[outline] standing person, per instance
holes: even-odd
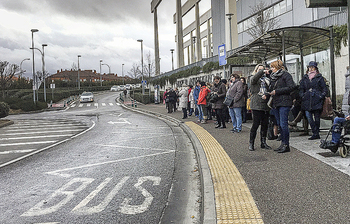
[[[195,107],[195,103],[193,94],[194,92],[194,88],[192,88],[190,93],[189,96],[190,107],[190,111],[192,111],[191,115],[190,113],[189,116],[191,116],[193,112]]]
[[[226,88],[225,84],[221,82],[221,78],[219,76],[215,76],[214,79],[214,84],[212,90],[213,93],[217,95],[217,98],[216,102],[213,103],[213,109],[215,109],[218,124],[214,127],[221,129],[226,128],[225,121],[225,116],[223,110],[224,106],[223,102],[225,98],[226,94]]]
[[[213,118],[211,117],[215,116],[216,117],[214,110],[213,112],[212,104],[208,99],[207,101],[206,108],[207,120],[212,120]],[[208,89],[212,92],[212,84],[208,82],[206,82],[206,85]],[[206,97],[209,99],[210,99],[210,96]]]
[[[191,116],[192,116],[193,110],[193,108],[191,108],[190,95],[192,91],[193,87],[192,85],[188,85],[188,106],[187,104],[188,112],[189,112],[188,115]]]
[[[258,64],[255,68],[250,79],[250,85],[251,101],[250,105],[252,112],[253,125],[250,131],[249,150],[254,152],[254,144],[258,129],[260,125],[260,132],[261,148],[270,149],[272,148],[267,145],[266,141],[267,135],[268,125],[270,113],[269,114],[270,109],[267,104],[268,100],[263,98],[260,92],[261,86],[268,86],[269,82],[269,77],[268,79],[266,69],[264,72],[264,67],[262,64]]]
[[[317,63],[313,61],[310,61],[308,67],[307,74],[305,74],[300,82],[299,93],[300,97],[302,98],[301,102],[301,107],[305,112],[307,118],[312,130],[313,135],[308,140],[320,139],[319,131],[320,125],[320,116],[322,112],[323,107],[323,103],[328,91],[325,80],[322,75],[319,71],[317,67]]]
[[[245,77],[241,77],[240,79],[243,84],[243,89],[244,105],[242,107],[242,123],[246,123],[247,111],[247,107],[246,107],[248,96],[248,85],[247,85]]]
[[[240,80],[240,78],[238,74],[233,74],[232,73],[231,78],[232,83],[228,91],[228,95],[232,97],[233,97],[233,102],[229,107],[229,111],[233,126],[233,128],[230,132],[237,132],[237,133],[241,132],[242,128],[242,113],[241,115],[243,104],[244,106],[243,88],[243,84]]]
[[[275,109],[274,112],[277,122],[280,127],[281,131],[281,146],[274,150],[280,153],[290,152],[289,141],[289,137],[288,116],[293,103],[292,100],[291,92],[295,89],[296,85],[293,80],[292,76],[287,72],[281,60],[273,61],[270,66],[272,71],[271,78],[271,83],[269,89],[269,93],[265,94],[264,97],[266,100],[266,96],[269,95],[272,97],[272,107]]]
[[[183,115],[182,119],[186,119],[187,117],[187,112],[188,96],[188,88],[186,84],[183,84],[181,89],[178,94],[179,100],[179,108],[182,108]]]
[[[171,89],[167,91],[166,96],[166,100],[168,109],[168,113],[172,113],[174,109],[175,112],[174,106],[176,105],[176,97],[177,99],[175,91],[172,89]]]
[[[198,102],[197,104],[200,106],[199,115],[199,121],[203,124],[208,123],[206,122],[207,116],[207,112],[206,107],[207,103],[206,99],[207,95],[211,92],[210,91],[206,86],[206,83],[204,82],[202,82],[200,83],[201,87],[199,95]]]
[[[198,118],[199,112],[199,108],[197,107],[201,107],[196,103],[198,103],[198,99],[201,86],[200,85],[200,80],[197,80],[196,83],[196,85],[193,92],[193,96],[195,103],[195,114]]]
[[[166,106],[166,110],[168,107],[168,103],[166,101],[166,96],[167,92],[171,89],[167,88],[165,92],[164,90],[163,97],[163,104],[167,105]]]

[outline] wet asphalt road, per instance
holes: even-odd
[[[81,125],[87,132],[76,137],[62,136],[58,139],[52,140],[58,142],[68,138],[62,143],[14,163],[0,168],[0,223],[160,223],[197,223],[199,219],[199,178],[196,169],[196,162],[192,144],[188,138],[179,127],[154,118],[128,111],[119,106],[115,101],[118,94],[108,92],[95,95],[95,102],[89,105],[85,102],[81,107],[79,103],[67,110],[10,116],[8,117],[19,127],[29,121],[41,121],[32,123],[30,128],[41,131],[40,136],[52,135],[52,131],[45,134],[45,130],[59,130],[55,129],[43,129],[40,122],[46,121],[52,126],[56,122],[64,120],[64,124],[68,127],[67,121]],[[33,140],[29,137],[39,135],[33,132],[27,139],[15,140],[16,134],[12,142],[21,142],[26,146],[31,146],[34,152],[47,145],[24,143]],[[6,151],[26,149],[11,145],[12,141],[7,139]],[[0,137],[4,138],[5,132],[0,132]],[[170,213],[168,207],[177,209]],[[62,131],[61,135],[72,132]],[[38,142],[43,140],[34,139]],[[37,128],[32,126],[38,124]],[[20,156],[25,154],[24,150]]]

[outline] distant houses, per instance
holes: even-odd
[[[60,69],[62,70],[57,70],[57,73],[50,76],[49,78],[52,80],[71,81],[76,82],[78,79],[78,71],[76,70],[66,70]],[[96,70],[80,70],[80,75],[79,73],[80,81],[83,82],[100,82],[100,73],[97,73]],[[126,82],[132,80],[131,78],[127,76],[123,77],[118,76],[118,75],[113,73],[109,74],[105,73],[101,75],[102,81],[108,81],[123,82],[124,78]]]

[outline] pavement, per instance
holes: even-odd
[[[203,199],[202,218],[203,223],[350,223],[350,195],[346,190],[350,183],[350,158],[342,158],[337,154],[333,154],[328,150],[320,149],[318,140],[313,141],[307,140],[308,136],[299,136],[299,132],[291,132],[291,152],[282,154],[269,150],[261,149],[258,135],[255,143],[256,151],[248,151],[250,128],[252,124],[250,119],[243,126],[242,133],[230,133],[231,124],[227,124],[227,129],[215,129],[214,121],[210,121],[206,124],[199,124],[195,115],[183,120],[181,111],[168,113],[163,104],[138,104],[135,108],[130,101],[124,106],[130,109],[171,121],[183,127],[189,135],[197,151],[197,155],[200,165],[202,180]],[[280,142],[273,140],[267,142],[273,149],[279,146]],[[324,130],[321,137],[325,137],[326,133]]]

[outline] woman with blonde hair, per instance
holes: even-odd
[[[267,100],[268,96],[272,97],[272,105],[271,105],[274,110],[274,114],[276,118],[277,123],[280,127],[281,131],[281,146],[274,150],[280,153],[290,152],[289,142],[289,138],[288,115],[293,103],[293,98],[292,100],[291,92],[297,87],[292,77],[286,70],[282,61],[280,60],[276,60],[270,64],[272,72],[271,76],[270,74],[271,81],[269,89],[269,92],[264,95],[264,98]]]

